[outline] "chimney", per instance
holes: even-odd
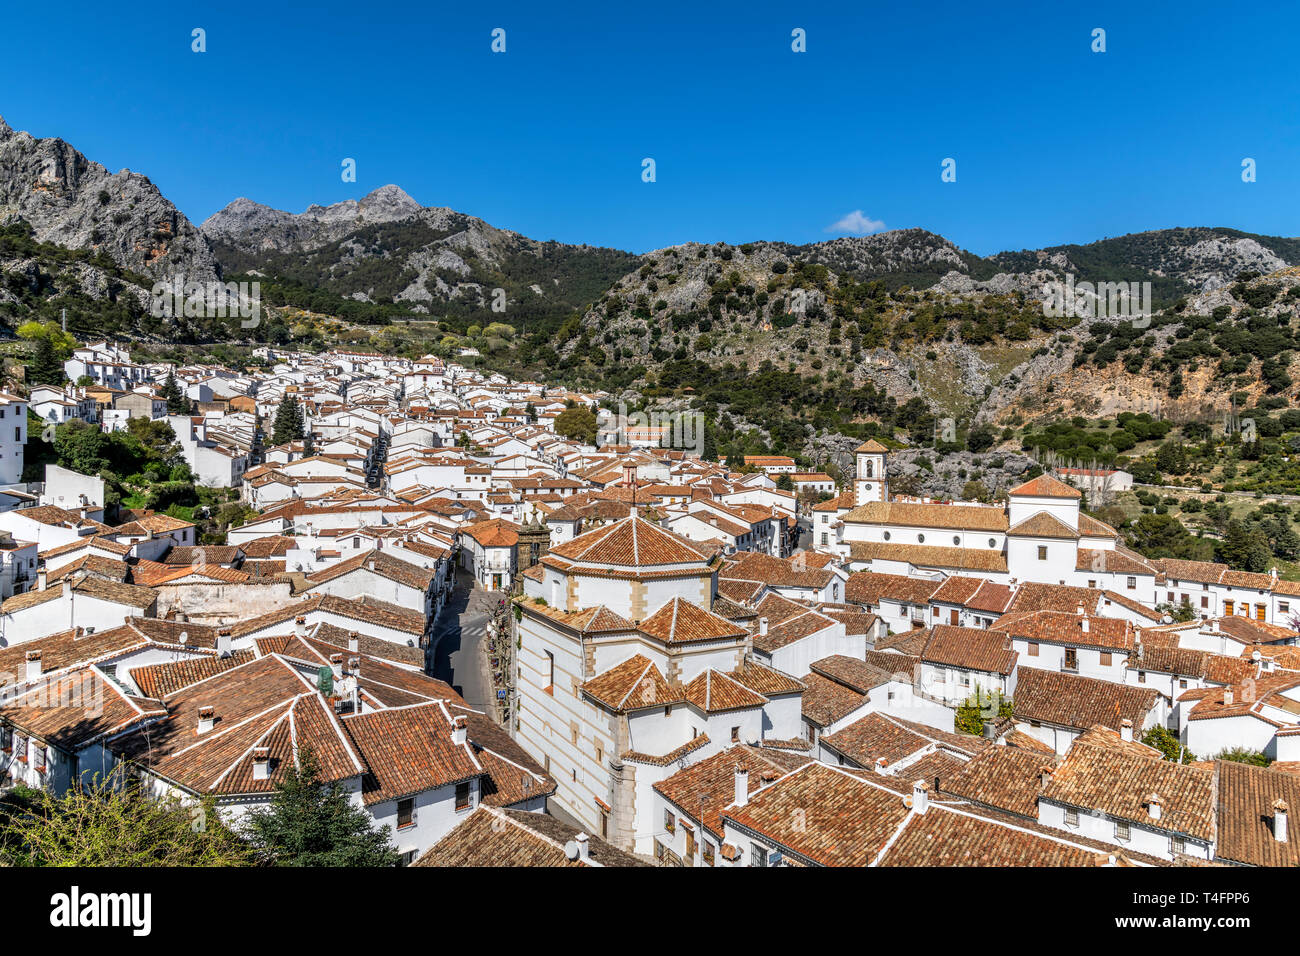
[[[349,633],[348,642],[348,652],[354,654],[359,653],[359,637],[358,632],[353,631]]]
[[[923,815],[928,811],[929,788],[927,784],[923,780],[914,781],[912,793],[912,810],[919,815]]]
[[[216,649],[219,658],[227,658],[231,656],[231,632],[228,628],[218,631],[216,642]]]
[[[256,781],[264,781],[269,779],[269,747],[262,746],[253,748],[252,752],[253,762],[253,779]]]
[[[1077,604],[1076,610],[1076,614],[1080,616],[1084,615],[1084,607],[1081,602]]]
[[[574,840],[578,847],[578,861],[589,861],[589,836],[584,832],[580,832],[575,835]]]
[[[1234,693],[1231,687],[1225,689],[1224,694],[1224,706],[1232,706],[1234,702]]]
[[[1158,794],[1152,793],[1148,800],[1148,809],[1149,815],[1152,820],[1160,820],[1162,813],[1162,806],[1161,799]]]
[[[40,591],[46,591],[47,585],[48,573],[46,568],[43,567],[38,570],[37,577],[37,589]]]
[[[1083,617],[1080,621],[1080,628],[1083,633],[1088,633],[1090,625],[1089,619],[1087,617]]]
[[[199,717],[197,730],[199,734],[205,734],[213,730],[215,725],[215,707],[206,705],[198,707],[198,717]]]
[[[1121,727],[1120,731],[1122,740],[1126,742],[1133,742],[1133,721],[1128,718],[1124,718],[1121,722]]]
[[[65,577],[62,582],[62,596],[65,598],[70,598],[72,594],[73,584],[71,578]]]
[[[1217,633],[1219,630],[1219,620],[1216,618],[1210,622],[1210,631]]]
[[[764,636],[768,634],[768,618],[764,617],[760,617],[758,624],[759,630],[758,632],[760,636]]]
[[[467,718],[463,715],[457,715],[453,720],[452,743],[456,746],[464,746],[467,742]]]
[[[1273,818],[1274,824],[1273,829],[1275,840],[1284,843],[1288,841],[1288,822],[1289,806],[1285,800],[1279,798],[1273,802]]]
[[[295,618],[295,623],[294,632],[296,636],[301,637],[306,635],[306,617],[300,615]]]
[[[343,657],[342,653],[333,653],[330,659],[333,676],[335,680],[341,679],[343,675]]]
[[[42,652],[39,650],[26,651],[25,657],[26,663],[26,680],[32,680],[39,678],[42,674]]]
[[[878,757],[875,762],[875,770],[879,773],[885,773],[888,765],[888,760],[884,757]]]
[[[1053,770],[1049,767],[1045,767],[1041,769],[1039,776],[1040,789],[1046,789],[1048,785],[1050,785],[1053,775]]]
[[[734,776],[734,805],[742,807],[748,804],[748,782],[749,770],[747,764],[742,761],[736,765]]]

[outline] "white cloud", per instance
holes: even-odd
[[[880,231],[885,228],[885,223],[865,216],[861,210],[855,210],[825,229],[826,232],[839,233],[847,233],[863,235]]]

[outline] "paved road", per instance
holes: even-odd
[[[455,589],[441,613],[433,634],[435,645],[432,674],[452,685],[472,707],[487,709],[492,714],[492,690],[482,643],[485,638],[485,627],[491,615],[491,610],[505,595],[501,592],[492,592],[477,586],[472,576],[458,569]]]

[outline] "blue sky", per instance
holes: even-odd
[[[1200,3],[923,3],[781,4],[760,2],[540,3],[262,3],[9,5],[0,37],[0,114],[16,129],[65,138],[96,162],[146,173],[196,224],[239,195],[292,211],[361,195],[394,182],[423,204],[449,206],[536,238],[614,246],[638,252],[686,241],[820,241],[841,233],[827,229],[853,212],[886,228],[926,227],[979,254],[1094,239],[1154,228],[1211,224],[1276,235],[1300,235],[1300,83],[1291,58],[1300,12],[1287,5]],[[1248,156],[1257,162],[1257,182],[1242,183],[1240,163]],[[191,52],[191,30],[206,29],[207,53]],[[957,182],[940,182],[941,161],[957,160]],[[506,53],[491,53],[491,30],[506,29]],[[357,160],[357,182],[341,181],[342,159]],[[1106,30],[1106,53],[1091,52],[1093,28]],[[806,30],[807,53],[790,50],[794,28]],[[641,181],[645,157],[656,160],[656,183]]]

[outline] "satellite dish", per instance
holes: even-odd
[[[178,638],[178,643],[181,645],[186,645],[188,641],[188,633],[183,631],[180,634]]]
[[[571,861],[578,861],[580,854],[580,850],[577,842],[571,840],[566,843],[564,850],[567,859]]]
[[[1163,624],[1169,624],[1173,622],[1171,616],[1166,614],[1161,619]]]

